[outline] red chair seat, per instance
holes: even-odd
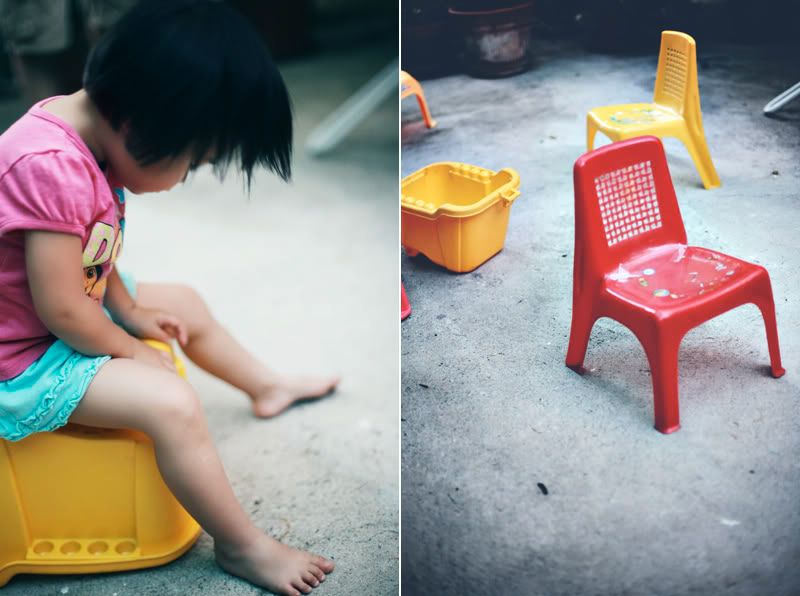
[[[638,253],[621,264],[605,277],[604,287],[608,293],[626,302],[646,310],[665,311],[706,302],[733,290],[749,280],[760,271],[760,267],[721,253],[704,248],[678,244],[658,247]]]

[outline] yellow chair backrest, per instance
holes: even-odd
[[[654,95],[654,103],[668,107],[687,117],[693,108],[692,102],[695,97],[699,106],[699,94],[697,78],[696,57],[696,45],[694,39],[689,35],[673,31],[662,32]]]

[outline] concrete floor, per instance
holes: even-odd
[[[499,80],[478,80],[459,75],[423,83],[438,128],[425,130],[414,100],[402,102],[402,175],[439,160],[463,161],[494,169],[509,166],[520,171],[522,196],[513,205],[505,250],[471,274],[452,274],[421,257],[402,257],[402,276],[414,310],[402,326],[402,594],[651,595],[800,595],[800,418],[800,309],[797,271],[800,266],[800,98],[773,120],[761,115],[765,102],[797,81],[796,53],[780,48],[699,45],[700,88],[706,133],[723,187],[706,192],[686,151],[677,141],[666,141],[668,159],[690,242],[765,265],[772,276],[786,377],[769,378],[766,340],[759,312],[752,304],[730,312],[688,333],[680,351],[681,431],[667,437],[652,429],[652,384],[644,353],[631,332],[611,320],[602,320],[594,327],[586,362],[589,372],[582,377],[564,366],[571,311],[573,236],[572,164],[585,150],[585,113],[594,106],[651,100],[659,41],[654,40],[653,54],[638,56],[589,55],[570,44],[538,44],[536,66],[525,75]]]
[[[341,388],[329,399],[296,407],[274,420],[259,421],[251,417],[245,396],[193,367],[188,373],[206,408],[210,427],[237,495],[260,527],[293,546],[311,549],[335,559],[338,568],[315,594],[398,594],[398,412],[399,356],[398,303],[397,102],[392,96],[331,155],[315,161],[303,154],[303,142],[313,126],[397,54],[394,44],[386,43],[294,62],[281,66],[295,104],[297,132],[293,182],[289,185],[268,174],[258,175],[248,200],[235,176],[219,184],[206,169],[166,195],[132,197],[129,204],[126,243],[120,267],[147,281],[181,281],[193,285],[204,295],[216,316],[248,347],[277,369],[288,372],[342,372]],[[16,576],[2,592],[4,596],[58,594],[89,596],[238,595],[266,593],[221,571],[214,563],[211,540],[206,534],[184,557],[166,566],[139,572],[86,576]]]

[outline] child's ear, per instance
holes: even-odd
[[[129,144],[131,131],[131,125],[129,120],[127,120],[122,122],[122,123],[117,131],[118,139],[121,143],[123,147],[125,147],[126,151],[130,152],[129,148]]]

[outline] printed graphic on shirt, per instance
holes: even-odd
[[[108,277],[119,254],[123,239],[123,234],[121,226],[113,226],[107,223],[98,221],[94,225],[83,253],[82,265],[84,269],[84,287],[86,294],[99,303],[102,303],[106,288]]]

